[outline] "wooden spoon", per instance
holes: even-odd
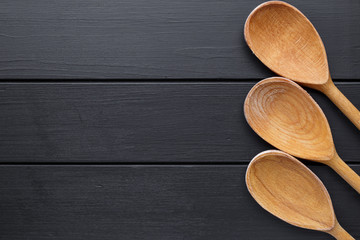
[[[304,228],[326,232],[338,239],[355,239],[341,227],[338,222],[335,215],[330,197],[324,185],[316,175],[302,163],[293,157],[281,151],[270,150],[261,153],[254,157],[248,167],[246,174],[246,182],[248,190],[254,199],[266,210],[284,221],[296,226]]]
[[[323,163],[331,167],[360,194],[360,178],[338,155],[335,149],[330,128],[327,120],[323,112],[317,104],[305,90],[293,81],[279,77],[273,77],[261,81],[254,86],[247,95],[244,105],[244,109],[246,120],[255,132],[266,141],[279,149],[297,157]]]
[[[260,5],[252,11],[246,21],[244,31],[245,39],[248,45],[256,56],[268,67],[278,74],[304,85],[318,90],[322,92],[330,98],[338,107],[353,123],[360,130],[360,112],[338,89],[334,84],[330,76],[325,48],[319,35],[314,27],[308,19],[297,9],[291,5],[280,1],[270,1]]]

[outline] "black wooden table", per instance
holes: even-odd
[[[0,164],[0,239],[8,240],[77,239],[95,240],[172,239],[332,239],[326,234],[297,228],[284,223],[266,212],[250,197],[245,186],[244,175],[248,162],[260,151],[273,148],[255,134],[246,123],[242,108],[245,95],[257,81],[274,75],[253,56],[243,40],[243,25],[248,13],[262,1],[240,0],[187,0],[181,1],[165,0],[59,0],[16,1],[2,0],[0,4]],[[313,23],[322,37],[327,50],[331,74],[337,86],[360,109],[360,2],[356,0],[300,1],[289,1],[300,9]],[[356,238],[360,239],[360,196],[329,168],[322,165],[305,162],[323,181],[330,193],[339,222]],[[356,172],[360,174],[360,133],[327,98],[319,93],[308,89],[328,117],[338,152]]]

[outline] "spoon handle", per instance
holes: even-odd
[[[333,158],[329,161],[324,163],[331,167],[334,170],[347,182],[360,194],[360,177],[340,158],[336,152]]]
[[[355,240],[347,231],[342,228],[340,224],[336,221],[334,228],[326,232],[328,233],[334,237],[339,240]]]
[[[355,126],[360,130],[360,113],[358,109],[346,98],[338,88],[334,85],[334,84],[330,77],[328,81],[326,84],[320,86],[319,89],[322,92],[340,109]]]

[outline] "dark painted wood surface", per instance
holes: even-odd
[[[126,1],[110,0],[39,0],[35,1],[21,0],[2,0],[0,4],[0,78],[47,78],[56,79],[93,78],[161,79],[174,78],[261,78],[272,75],[250,52],[243,39],[243,24],[250,11],[259,4],[262,0],[186,0],[182,1],[168,0],[130,0]],[[333,77],[337,79],[345,79],[360,78],[360,70],[359,66],[360,52],[359,44],[360,40],[360,5],[358,0],[331,0],[327,1],[317,0],[311,1],[289,0],[311,20],[322,37],[328,53],[330,67]]]
[[[144,83],[92,83],[74,84],[70,83],[52,84],[0,84],[0,149],[2,162],[146,162],[240,162],[248,162],[256,153],[272,147],[263,141],[250,129],[243,115],[243,102],[247,93],[255,82],[235,83]],[[360,135],[358,131],[326,97],[315,91],[311,92],[328,117],[338,151],[345,161],[359,162],[360,150]],[[360,83],[341,83],[339,87],[353,102],[356,106],[360,107]]]
[[[259,207],[246,190],[244,176],[247,164],[255,154],[271,147],[259,138],[248,126],[243,115],[242,107],[246,94],[257,80],[274,75],[253,56],[243,40],[242,29],[247,15],[261,0],[216,0],[175,1],[145,0],[123,1],[110,0],[14,1],[0,1],[0,79],[25,79],[21,81],[0,82],[0,240],[70,240],[155,239],[332,239],[325,234],[296,228],[277,219]],[[356,106],[360,109],[360,4],[358,0],[303,1],[290,1],[310,18],[322,37],[327,50],[331,72],[339,87]],[[329,168],[321,165],[311,167],[329,189],[339,221],[355,238],[360,239],[360,196]],[[314,91],[310,91],[329,119],[338,153],[360,174],[360,132],[322,95]]]
[[[270,215],[253,200],[247,191],[244,179],[246,166],[233,165],[225,166],[217,165],[207,166],[75,166],[43,166],[0,166],[0,210],[1,214],[0,239],[9,240],[37,240],[41,239],[64,240],[95,240],[102,239],[106,240],[183,239],[211,240],[222,239],[232,240],[245,239],[332,239],[328,234],[293,227]],[[360,239],[360,200],[359,195],[329,169],[321,167],[311,167],[323,181],[329,190],[338,219],[341,223],[356,239]],[[360,168],[356,166],[356,171],[360,174]]]

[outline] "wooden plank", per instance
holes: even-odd
[[[195,159],[199,162],[247,162],[260,151],[272,148],[258,137],[245,122],[242,106],[246,95],[255,82],[241,83],[232,82],[216,83],[147,83],[140,82],[136,83],[95,83],[81,84],[71,83],[49,84],[45,83],[23,84],[0,84],[0,162],[98,162],[191,162]],[[319,93],[311,91],[329,119],[338,152],[348,162],[359,162],[360,149],[359,144],[360,136],[358,131],[329,100]],[[360,109],[360,83],[344,83],[337,85],[355,105]]]
[[[1,239],[23,240],[54,239],[60,240],[85,239],[89,240],[108,239],[132,239],[244,239],[332,239],[328,234],[293,227],[272,216],[260,207],[251,197],[247,191],[244,179],[246,166],[150,166],[146,167],[136,166],[2,166],[0,168],[0,225]],[[331,195],[338,220],[357,240],[360,236],[360,196],[333,172],[324,166],[312,166],[314,170],[324,182]],[[360,165],[355,170],[360,174]]]
[[[36,78],[55,79],[70,78],[160,79],[175,78],[179,79],[186,78],[261,78],[272,75],[251,53],[243,39],[243,25],[247,16],[262,0],[235,0],[213,1],[204,0],[188,1],[137,0],[131,1],[105,0],[101,1],[77,0],[40,0],[31,3],[27,0],[11,1],[0,1],[0,78]],[[313,23],[322,37],[327,49],[331,71],[335,79],[360,78],[360,69],[359,65],[360,53],[359,43],[360,39],[360,6],[358,1],[350,0],[339,1],[335,0],[324,1],[320,0],[307,1],[297,0],[287,1],[299,8]]]

